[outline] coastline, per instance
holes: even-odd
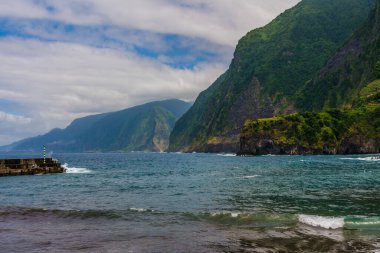
[[[66,171],[66,170],[58,161],[51,158],[22,158],[18,159],[0,159],[0,176],[7,176],[30,175],[37,175],[55,173],[62,173]]]

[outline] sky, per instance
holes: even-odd
[[[152,101],[175,98],[193,102],[199,93],[211,85],[227,68],[233,56],[234,49],[239,39],[251,30],[263,26],[285,10],[297,4],[300,0],[120,0],[0,0],[0,145],[5,145],[24,138],[43,134],[54,128],[64,128],[74,119],[88,115],[119,110]]]

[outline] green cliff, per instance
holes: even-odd
[[[299,90],[304,88],[305,83],[313,78],[326,62],[350,37],[353,33],[366,19],[370,10],[373,6],[373,1],[359,0],[304,0],[295,7],[286,11],[266,26],[252,31],[240,40],[236,48],[233,59],[228,70],[205,91],[201,93],[192,107],[185,115],[178,120],[170,137],[170,150],[218,152],[223,151],[237,151],[239,144],[239,135],[244,123],[248,119],[268,118],[276,115],[296,112],[295,101],[301,101],[302,94]]]
[[[241,134],[239,154],[345,154],[380,153],[380,7],[380,0],[377,0],[375,8],[366,22],[342,48],[331,58],[314,79],[306,84],[300,93],[301,106],[305,109],[317,111],[323,109],[322,112],[306,112],[272,118],[247,121]],[[333,107],[341,109],[327,109]]]
[[[24,151],[40,151],[42,146],[45,144],[48,150],[60,152],[106,151],[164,151],[168,148],[169,142],[169,135],[177,119],[183,115],[189,108],[191,104],[178,100],[167,100],[163,101],[153,102],[120,111],[90,116],[74,120],[66,129],[55,129],[44,135],[23,140],[4,148],[5,150]]]
[[[304,87],[299,91],[296,105],[304,110],[313,111],[318,111],[324,108],[332,108],[351,107],[358,96],[362,88],[373,80],[380,77],[380,9],[380,4],[378,0],[376,6],[365,23],[354,35],[327,63],[319,72],[313,80],[306,83]]]
[[[354,102],[358,105],[354,108],[341,110],[337,109],[326,109],[320,113],[310,112],[299,113],[266,119],[252,120],[247,121],[241,134],[239,154],[259,155],[268,154],[355,154],[380,153],[380,80],[375,80],[361,90],[359,99]]]

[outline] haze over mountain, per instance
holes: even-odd
[[[239,135],[244,123],[248,119],[268,118],[275,115],[286,114],[309,109],[309,107],[303,108],[299,96],[306,83],[316,75],[332,55],[353,35],[354,31],[363,24],[373,6],[374,1],[354,0],[304,0],[295,7],[286,11],[266,26],[252,31],[240,40],[236,48],[233,59],[228,70],[223,74],[205,91],[200,94],[192,107],[176,124],[170,138],[170,150],[194,151],[237,151],[239,142]],[[314,93],[310,92],[308,96],[312,97]]]
[[[173,99],[169,100],[153,102],[119,111],[89,116],[74,120],[66,129],[55,129],[44,135],[26,139],[2,148],[3,150],[24,151],[40,151],[44,144],[49,151],[60,152],[106,151],[163,151],[167,149],[169,142],[169,135],[177,119],[190,108],[190,104],[182,101]]]

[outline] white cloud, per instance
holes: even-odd
[[[42,9],[30,0],[7,1],[2,0],[4,1],[0,1],[0,16],[12,17],[33,18],[47,18],[48,14],[46,10]]]
[[[2,111],[0,111],[0,145],[2,144],[6,144],[14,141],[22,136],[27,137],[28,135],[33,133],[33,131],[28,131],[30,130],[29,126],[32,121],[32,119],[28,117],[13,114]]]
[[[194,100],[200,91],[204,90],[226,69],[229,61],[225,55],[230,55],[239,38],[254,28],[264,25],[281,12],[296,4],[299,0],[155,0],[24,0],[10,1],[0,0],[0,17],[6,17],[14,23],[16,32],[44,38],[45,42],[34,39],[19,38],[7,36],[0,39],[0,98],[17,103],[24,110],[23,115],[15,116],[0,107],[0,145],[6,144],[15,140],[43,133],[55,127],[64,127],[74,119],[86,115],[117,110],[155,100],[170,98]],[[202,63],[197,63],[193,69],[179,69],[173,68],[164,63],[176,62],[180,56],[182,61],[194,61],[190,55],[160,55],[155,59],[144,58],[132,52],[134,44],[164,52],[171,45],[161,38],[163,34],[181,35],[181,43],[194,43],[190,48],[198,52],[210,52],[219,56]],[[74,33],[66,33],[64,26],[48,28],[32,21],[56,21],[68,24],[81,25],[81,29]],[[114,46],[110,44],[101,44],[103,34],[127,44]],[[106,29],[93,35],[97,28]],[[100,49],[94,45],[110,47]],[[83,43],[83,37],[88,40]]]
[[[41,133],[55,127],[62,127],[71,122],[75,118],[90,114],[117,110],[150,101],[169,98],[178,98],[188,100],[193,100],[199,92],[208,87],[226,68],[225,64],[218,64],[212,63],[200,65],[193,69],[174,69],[151,59],[142,58],[130,52],[124,52],[108,49],[94,48],[86,46],[67,43],[53,42],[43,42],[35,40],[27,40],[15,38],[0,39],[0,57],[5,60],[0,62],[0,99],[12,100],[28,109],[31,118],[30,125],[39,124],[36,133]]]
[[[20,0],[16,1],[0,1],[0,16],[57,20],[73,24],[88,25],[113,25],[154,32],[175,34],[206,39],[213,42],[225,45],[234,46],[239,38],[252,29],[264,25],[281,12],[299,2],[300,0],[196,0],[189,1],[179,0],[86,0],[67,0],[63,1],[53,0],[46,0],[44,5],[35,5],[32,0]],[[54,11],[49,12],[45,6],[53,7]]]
[[[31,122],[31,118],[26,117],[17,115],[11,114],[1,111],[0,112],[0,122],[4,123],[21,124],[21,125],[30,123]]]

